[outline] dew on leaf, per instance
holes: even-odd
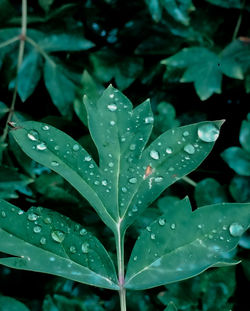
[[[188,153],[189,154],[194,154],[195,153],[195,149],[193,145],[189,144],[184,147],[184,151]]]
[[[3,211],[2,210],[1,214],[4,219],[6,217],[6,213]]]
[[[138,210],[138,208],[135,204],[132,208],[132,212],[137,212]]]
[[[154,179],[156,183],[162,182],[163,181],[163,177],[159,176],[158,177],[154,177],[156,178]]]
[[[114,120],[111,120],[110,123],[111,126],[114,126],[116,124]]]
[[[20,210],[18,211],[18,215],[20,215],[24,214],[24,211]]]
[[[183,134],[184,138],[185,137],[189,136],[189,132],[188,131],[184,131]]]
[[[107,106],[110,111],[113,112],[117,110],[117,106],[115,104],[111,104]]]
[[[51,164],[51,166],[55,167],[59,166],[59,163],[56,161],[52,161]]]
[[[34,130],[30,130],[28,134],[27,135],[28,138],[33,141],[37,141],[39,137],[39,136],[38,132]]]
[[[94,166],[95,165],[91,164],[90,163],[89,168],[94,168]]]
[[[89,244],[86,242],[82,244],[81,248],[83,253],[86,254],[89,252]]]
[[[91,161],[91,157],[88,155],[89,156],[85,156],[84,160],[88,162]]]
[[[121,189],[123,193],[126,193],[127,192],[127,188],[126,187],[122,187]]]
[[[45,125],[41,128],[46,131],[50,129],[48,125]]]
[[[170,226],[170,227],[173,231],[176,227],[176,226],[173,222]]]
[[[208,237],[210,240],[213,239],[213,235],[209,234]]]
[[[165,219],[161,218],[158,220],[158,222],[160,226],[164,226],[166,223]]]
[[[74,144],[72,148],[74,152],[75,151],[77,151],[81,148],[80,147],[78,144]]]
[[[51,224],[52,222],[51,218],[49,217],[45,217],[43,220],[44,223],[47,224]]]
[[[168,154],[172,154],[173,150],[171,147],[167,147],[166,150],[167,155]]]
[[[37,150],[38,150],[42,151],[47,149],[47,147],[45,143],[43,142],[42,142],[36,146]]]
[[[129,183],[134,184],[137,182],[137,178],[133,177],[129,179]]]
[[[51,236],[54,241],[58,243],[62,243],[65,238],[65,233],[61,232],[63,231],[56,230],[54,231],[52,231]]]
[[[109,96],[110,98],[114,98],[115,95],[114,94],[110,94]]]
[[[76,253],[76,247],[74,246],[70,246],[70,251],[72,254]]]
[[[171,167],[167,170],[171,172],[175,170],[173,169],[175,168]]]
[[[227,230],[227,226],[225,225],[223,225],[222,229],[225,230]]]
[[[95,185],[99,185],[101,183],[97,180],[95,181],[94,182]]]
[[[87,234],[87,230],[84,228],[82,228],[79,232],[81,236],[86,235]]]
[[[107,186],[108,183],[107,180],[102,180],[102,182],[101,182],[103,186]]]
[[[33,229],[34,232],[36,233],[40,233],[41,231],[41,227],[39,226],[35,226]]]
[[[40,244],[45,245],[46,243],[46,238],[44,237],[43,236],[40,240]]]
[[[134,256],[133,260],[136,261],[138,257],[136,256]]]
[[[197,226],[200,230],[202,227],[202,225],[200,224]]]
[[[150,236],[151,239],[154,240],[155,240],[156,237],[154,233],[153,232]]]
[[[33,221],[37,220],[38,216],[37,214],[33,213],[29,214],[28,215],[28,220]]]
[[[111,167],[115,166],[114,165],[114,163],[113,162],[109,162],[108,166]]]
[[[135,144],[131,144],[129,148],[132,152],[133,151],[136,149],[136,145]]]
[[[155,160],[158,160],[160,157],[158,152],[154,150],[151,150],[150,153],[150,157]]]
[[[230,225],[229,230],[230,234],[234,237],[238,237],[242,235],[244,232],[244,228],[241,224],[237,223],[234,223]]]
[[[151,227],[149,226],[147,226],[146,229],[148,232],[151,232]]]
[[[152,124],[154,122],[154,118],[151,116],[145,118],[145,123],[148,124]]]
[[[222,236],[220,236],[220,240],[224,240],[224,237]]]
[[[207,142],[212,142],[216,141],[219,136],[219,130],[215,125],[211,123],[206,123],[208,124],[201,125],[198,129],[198,136],[202,141]]]

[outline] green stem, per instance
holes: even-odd
[[[19,40],[20,40],[20,36],[18,36],[20,35],[16,36],[0,44],[0,49],[13,43]]]
[[[194,187],[198,186],[197,185],[197,183],[190,178],[186,176],[182,177],[182,179],[183,180]]]
[[[117,229],[115,235],[116,245],[117,255],[118,275],[119,282],[120,288],[119,292],[120,302],[120,310],[122,311],[126,311],[126,290],[124,287],[124,240],[125,232],[121,232],[121,220],[117,225]]]
[[[18,73],[22,63],[24,54],[25,42],[27,30],[27,0],[22,0],[22,11],[21,30],[21,34],[19,37],[20,41],[19,46],[18,57],[17,66],[16,81],[11,104],[5,127],[1,139],[2,143],[6,138],[8,134],[8,125],[12,118],[13,117],[16,100],[17,94]],[[12,37],[12,42],[14,42],[13,39]]]
[[[232,42],[233,41],[237,38],[238,34],[242,21],[243,14],[243,10],[245,6],[246,1],[244,0],[243,1],[240,11],[240,14],[237,21],[234,31],[232,38]]]
[[[36,43],[33,39],[27,36],[26,38],[26,42],[27,42],[33,46],[45,59],[49,61],[55,65],[56,65],[52,58]]]

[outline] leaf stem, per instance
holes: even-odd
[[[245,6],[246,1],[244,0],[243,0],[242,5],[240,9],[240,13],[235,27],[232,38],[232,41],[236,40],[242,21],[243,14],[243,10]]]
[[[52,65],[56,65],[54,61],[52,59],[39,45],[40,44],[38,44],[31,38],[27,36],[26,39],[26,41],[32,45],[44,58],[52,63],[54,64]]]
[[[194,187],[198,186],[197,185],[197,183],[190,178],[186,176],[183,176],[182,179],[183,180]]]
[[[124,240],[125,232],[121,232],[121,223],[122,219],[120,217],[117,225],[117,229],[115,233],[116,246],[117,254],[118,275],[119,284],[120,288],[119,292],[120,302],[120,310],[122,311],[126,311],[126,290],[124,287]]]
[[[20,42],[19,45],[18,57],[17,66],[16,77],[15,86],[12,99],[11,105],[9,111],[9,112],[5,126],[2,137],[1,136],[1,141],[4,142],[8,134],[8,125],[12,118],[13,117],[16,100],[17,94],[18,73],[22,63],[24,54],[25,42],[27,30],[27,0],[22,0],[22,10],[21,29],[21,33],[19,37]],[[8,44],[12,43],[15,38],[13,38],[9,40],[8,39],[9,43]],[[5,45],[7,42],[6,40]]]
[[[0,49],[13,43],[19,40],[20,40],[20,36],[19,35],[14,37],[10,39],[9,39],[4,42],[0,44]]]

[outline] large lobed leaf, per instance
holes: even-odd
[[[0,264],[13,268],[47,273],[60,276],[83,283],[111,289],[118,289],[117,280],[114,266],[107,252],[100,242],[90,233],[79,225],[68,218],[56,212],[39,207],[32,207],[26,213],[6,201],[0,200],[0,250],[12,256],[0,259]]]
[[[102,219],[112,230],[116,232],[118,223],[124,231],[145,209],[151,203],[169,186],[195,169],[204,160],[211,150],[219,134],[219,129],[224,121],[203,122],[169,130],[156,139],[152,144],[145,148],[152,130],[153,118],[149,101],[145,102],[133,109],[131,102],[121,93],[112,87],[108,87],[97,102],[93,103],[85,96],[84,101],[88,116],[89,129],[99,153],[99,167],[84,149],[66,134],[50,126],[36,122],[25,122],[20,124],[18,129],[12,131],[13,136],[24,151],[33,159],[57,172],[67,180],[90,202]]]
[[[129,261],[125,283],[125,287],[129,289],[140,290],[175,282],[192,277],[202,272],[210,267],[236,264],[236,262],[229,258],[227,253],[237,246],[240,237],[247,229],[250,225],[250,204],[223,203],[205,206],[198,209],[192,212],[189,200],[185,197],[177,206],[171,205],[166,209],[166,213],[156,220],[142,232],[135,245]]]

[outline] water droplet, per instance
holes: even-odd
[[[201,125],[198,129],[198,135],[201,140],[205,142],[212,142],[216,141],[219,136],[219,130],[215,125],[211,123],[206,123],[208,124]]]
[[[194,154],[195,153],[195,149],[193,145],[189,144],[184,147],[184,151],[188,153],[189,154]]]
[[[128,216],[131,217],[132,215],[132,213],[130,212],[128,212]]]
[[[156,183],[162,182],[163,181],[163,177],[159,176],[158,177],[154,177],[156,178],[154,179]]]
[[[38,216],[37,214],[33,213],[29,214],[28,215],[28,220],[33,221],[37,220]]]
[[[52,161],[51,164],[51,166],[55,167],[59,166],[59,163],[55,161]]]
[[[74,246],[70,246],[70,252],[74,254],[75,252],[76,254],[76,247]]]
[[[132,208],[132,212],[137,212],[138,210],[138,208],[135,204]]]
[[[152,124],[154,122],[154,118],[151,116],[145,118],[145,123],[148,124]]]
[[[58,243],[62,243],[65,238],[65,233],[61,232],[63,231],[56,230],[54,231],[52,231],[51,236],[54,241]]]
[[[91,157],[88,155],[89,156],[85,156],[84,160],[88,162],[91,161]]]
[[[153,159],[158,160],[160,157],[158,152],[154,150],[151,150],[150,153],[150,157]]]
[[[168,154],[172,154],[173,150],[171,147],[167,147],[166,150],[167,155]]]
[[[222,236],[220,236],[220,240],[224,240],[224,237]]]
[[[54,148],[55,150],[59,150],[60,148],[57,144]]]
[[[137,182],[137,178],[133,177],[129,179],[129,181],[131,184],[135,184]]]
[[[104,180],[101,182],[103,186],[107,186],[108,183],[107,180]]]
[[[78,144],[74,144],[72,148],[74,152],[75,151],[77,151],[81,148],[80,147]]]
[[[83,253],[86,254],[89,252],[89,245],[86,241],[85,243],[83,243],[81,248]]]
[[[183,134],[184,138],[185,137],[189,136],[189,132],[188,131],[184,131]]]
[[[46,243],[46,238],[44,237],[43,236],[40,240],[40,244],[45,245]]]
[[[136,145],[135,144],[131,144],[129,148],[132,152],[133,151],[136,149]]]
[[[134,256],[133,260],[136,261],[138,257],[136,256]]]
[[[24,211],[20,210],[18,211],[18,215],[20,215],[24,214]]]
[[[200,224],[197,226],[200,230],[202,227],[202,225]]]
[[[114,165],[113,161],[112,163],[111,161],[108,165],[109,167],[113,167]]]
[[[39,137],[39,136],[38,132],[34,130],[30,130],[28,134],[27,135],[29,139],[33,141],[37,141]]]
[[[211,234],[209,234],[208,237],[209,239],[213,239],[213,235]]]
[[[111,126],[114,126],[116,124],[114,120],[111,120],[110,123]]]
[[[110,98],[114,98],[115,95],[114,94],[110,94],[109,96]]]
[[[241,224],[237,223],[234,223],[230,225],[229,230],[230,234],[234,237],[238,237],[242,235],[244,232],[244,228]]]
[[[1,214],[4,219],[6,217],[6,213],[3,211],[2,210]]]
[[[173,222],[170,226],[170,227],[173,231],[176,227],[176,226]]]
[[[160,226],[164,226],[166,222],[165,219],[161,218],[158,220],[158,222]]]
[[[146,229],[148,232],[151,232],[151,227],[149,226],[147,226]]]
[[[175,170],[173,169],[175,168],[171,167],[167,170],[171,172]]]
[[[44,223],[47,224],[51,224],[52,222],[51,218],[49,217],[45,217],[43,220]]]
[[[151,239],[154,240],[155,240],[156,237],[154,233],[153,232],[150,236]]]
[[[45,125],[41,128],[46,131],[50,129],[48,125]]]
[[[51,257],[48,259],[52,262],[56,261],[55,260],[55,257]]]
[[[82,228],[79,232],[81,236],[86,235],[87,234],[87,230],[84,228]]]
[[[39,226],[35,226],[33,229],[34,232],[36,233],[40,233],[41,231],[41,227]]]
[[[95,185],[99,185],[101,183],[97,180],[95,181],[94,182]]]
[[[227,230],[227,226],[225,225],[223,225],[222,229],[225,230]]]
[[[122,187],[121,189],[123,193],[126,193],[127,192],[127,188],[126,187]]]
[[[117,106],[115,104],[111,104],[107,106],[110,111],[113,112],[117,110]]]
[[[45,143],[43,142],[42,142],[36,146],[36,149],[42,151],[47,149],[47,147]]]

